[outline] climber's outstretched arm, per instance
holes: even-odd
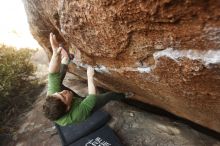
[[[96,94],[96,90],[93,79],[94,73],[94,68],[90,66],[87,68],[87,72],[88,86],[88,94],[91,95],[91,94],[94,95]]]
[[[61,53],[62,47],[59,47],[59,45],[56,39],[56,36],[52,33],[50,33],[50,42],[53,52],[49,65],[49,73],[56,73],[60,72],[61,58]]]

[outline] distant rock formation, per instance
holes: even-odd
[[[70,67],[70,72],[79,76],[85,79],[85,69],[87,65],[93,65],[98,73],[96,75],[96,80],[99,85],[112,90],[121,92],[130,91],[134,92],[136,99],[162,108],[172,113],[214,130],[220,132],[220,2],[213,0],[202,0],[198,1],[190,0],[162,0],[158,1],[154,0],[150,1],[140,0],[98,0],[90,1],[76,0],[72,1],[68,0],[23,0],[27,13],[31,31],[34,37],[46,51],[49,58],[51,55],[51,50],[48,38],[50,32],[54,32],[58,37],[59,41],[64,43],[65,46],[70,48],[75,54],[75,58]]]

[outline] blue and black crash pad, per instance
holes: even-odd
[[[107,125],[104,126],[96,131],[90,134],[71,144],[70,146],[122,146],[122,145],[112,129]]]
[[[105,125],[109,120],[110,119],[110,115],[106,112],[102,111],[96,111],[85,121],[79,124],[76,124],[64,126],[60,126],[56,124],[55,124],[60,137],[62,142],[63,146],[68,146],[73,143],[82,138],[83,137],[87,136],[92,133],[98,129],[99,129]]]

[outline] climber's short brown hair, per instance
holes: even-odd
[[[46,98],[46,100],[44,104],[43,105],[43,112],[45,116],[46,117],[51,120],[54,121],[58,119],[64,115],[66,113],[67,105],[58,98],[53,96],[56,96],[54,95],[48,95]]]

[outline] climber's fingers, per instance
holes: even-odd
[[[50,33],[50,43],[54,53],[57,53],[61,51],[62,50],[58,51],[59,49],[59,43],[57,41],[56,36],[52,33]]]

